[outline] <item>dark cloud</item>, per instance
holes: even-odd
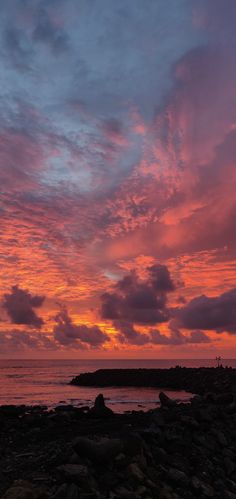
[[[10,318],[12,323],[19,324],[23,324],[40,328],[43,324],[43,320],[35,313],[34,308],[38,308],[42,306],[45,298],[44,296],[37,295],[33,295],[26,290],[21,289],[17,286],[13,286],[11,292],[12,293],[4,294],[3,304],[3,308],[7,311],[7,313]]]
[[[148,324],[154,324],[168,321],[169,315],[166,305],[167,299],[167,293],[174,289],[174,285],[171,279],[168,269],[163,265],[156,265],[147,269],[148,271],[148,278],[145,280],[140,280],[137,276],[135,272],[132,272],[117,283],[113,292],[107,292],[102,295],[102,307],[101,311],[103,319],[117,320],[131,323]]]
[[[187,342],[188,338],[183,335],[180,331],[176,330],[171,330],[170,335],[168,336],[164,334],[157,330],[153,330],[151,333],[151,341],[153,344],[162,345],[180,345]]]
[[[236,288],[215,297],[209,297],[204,295],[194,298],[185,306],[175,312],[176,318],[181,327],[188,329],[214,330],[218,332],[222,332],[225,331],[231,333],[236,333]]]
[[[62,309],[56,317],[56,324],[54,328],[54,339],[61,345],[79,349],[83,349],[88,347],[97,348],[101,347],[105,342],[110,340],[109,336],[105,333],[100,330],[96,325],[91,327],[84,325],[77,325],[73,323],[66,309]]]
[[[196,330],[192,331],[189,338],[188,339],[188,343],[207,343],[211,342],[211,339],[203,331],[199,330]]]
[[[176,346],[185,344],[189,344],[210,343],[211,339],[202,331],[199,330],[193,331],[188,335],[183,334],[182,332],[175,328],[171,328],[168,336],[162,333],[158,330],[152,330],[148,333],[144,333],[138,332],[132,324],[125,322],[114,321],[113,325],[118,330],[117,338],[121,344],[126,343],[133,345],[144,345],[148,344],[159,345],[169,345]]]
[[[165,293],[169,292],[174,291],[175,287],[173,280],[172,280],[168,269],[165,265],[157,264],[150,267],[149,266],[149,271],[152,285],[155,290],[160,293]]]
[[[131,323],[123,321],[119,322],[120,321],[114,321],[114,324],[115,328],[120,332],[117,334],[117,338],[120,343],[128,343],[134,345],[142,345],[146,344],[150,342],[150,338],[147,334],[136,331],[134,327]]]
[[[120,343],[126,343],[136,345],[154,344],[158,345],[179,345],[189,343],[204,343],[212,341],[202,330],[195,330],[187,335],[183,334],[177,327],[172,326],[172,320],[169,325],[170,327],[169,335],[164,334],[157,330],[147,330],[147,332],[140,332],[134,326],[140,324],[148,326],[155,324],[166,322],[170,319],[170,313],[167,306],[167,294],[175,289],[175,285],[170,275],[168,268],[164,265],[157,264],[147,268],[147,278],[142,280],[138,278],[135,271],[131,272],[118,282],[114,287],[114,292],[108,292],[102,295],[102,305],[101,312],[104,319],[112,320],[114,328],[118,331],[117,338]]]

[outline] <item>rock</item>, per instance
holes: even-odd
[[[229,476],[235,471],[236,467],[235,463],[231,461],[232,460],[228,457],[225,457],[223,461],[224,461],[224,464],[227,475]]]
[[[215,497],[215,493],[213,487],[210,485],[204,482],[201,482],[201,491],[204,495],[205,496],[208,498],[210,498]]]
[[[124,451],[124,453],[130,456],[135,456],[141,453],[142,453],[145,443],[144,441],[138,433],[128,431],[124,433],[124,437],[122,434],[122,439]]]
[[[223,480],[219,479],[218,478],[215,482],[214,480],[214,488],[218,493],[219,494],[220,492],[223,497],[223,493],[225,490],[225,482]]]
[[[232,392],[227,392],[225,393],[218,394],[215,396],[215,400],[216,404],[223,405],[228,405],[233,403],[234,401],[234,397]]]
[[[141,496],[138,495],[132,491],[129,490],[124,487],[119,487],[121,488],[117,489],[116,490],[113,494],[109,496],[109,499],[112,497],[112,499],[141,499]]]
[[[226,457],[228,457],[232,460],[236,459],[235,458],[235,453],[229,448],[224,448],[223,451],[223,455]]]
[[[190,399],[190,402],[192,406],[197,407],[202,405],[204,401],[203,397],[199,395],[196,395]]]
[[[159,408],[157,409],[153,409],[155,410],[151,411],[152,424],[157,427],[158,427],[159,431],[165,424],[165,422],[163,414],[161,414]]]
[[[212,433],[216,438],[219,444],[223,447],[227,447],[227,441],[225,436],[223,432],[216,429],[214,429],[213,428]]]
[[[56,493],[53,497],[53,499],[79,499],[81,498],[80,494],[79,489],[76,484],[72,483],[73,484],[64,484],[58,489]]]
[[[227,489],[228,489],[235,494],[236,494],[236,485],[235,481],[234,481],[230,479],[226,479],[226,483]]]
[[[3,497],[3,499],[36,499],[36,496],[33,490],[30,488],[19,486],[14,486],[16,487],[12,487],[7,490]]]
[[[62,465],[57,468],[59,472],[63,475],[65,479],[72,482],[81,484],[86,483],[88,482],[89,478],[89,472],[87,466],[78,464],[64,464],[66,465]]]
[[[162,407],[172,408],[176,406],[177,404],[174,400],[170,399],[164,392],[160,392],[159,395],[160,402]]]
[[[181,416],[180,419],[184,426],[188,426],[190,428],[194,430],[198,430],[200,425],[199,424],[193,417],[187,416]]]
[[[127,472],[128,476],[135,480],[134,481],[140,482],[142,483],[144,481],[145,477],[144,473],[142,471],[137,464],[138,463],[131,463],[127,468]]]
[[[165,464],[167,462],[168,456],[167,452],[162,448],[157,446],[153,450],[153,455],[155,459],[156,462],[161,464]]]
[[[95,491],[90,491],[92,492],[84,492],[80,493],[79,498],[80,499],[100,499],[100,494]]]
[[[191,485],[193,490],[197,492],[200,492],[201,490],[201,482],[198,477],[194,476],[193,476],[191,480]]]
[[[163,485],[159,494],[158,499],[178,499],[179,495],[178,497],[174,492],[173,489],[166,485]]]
[[[136,494],[137,494],[143,497],[145,494],[145,498],[148,492],[147,486],[146,488],[144,485],[141,485],[135,490]]]
[[[227,406],[227,412],[230,414],[234,414],[236,411],[236,403],[234,402],[232,403]]]
[[[57,412],[74,412],[75,409],[73,405],[69,404],[62,404],[58,406],[56,406],[54,410]]]
[[[103,394],[100,394],[96,397],[94,406],[88,411],[88,415],[91,416],[98,418],[110,417],[114,415],[113,411],[110,408],[106,407],[104,398]]]
[[[169,470],[167,474],[167,478],[172,482],[181,486],[187,486],[189,482],[189,479],[186,474],[182,471],[173,468],[169,469]]]
[[[127,456],[123,453],[118,454],[115,458],[115,464],[118,469],[123,469],[127,466],[128,460]]]
[[[70,457],[69,459],[69,463],[72,464],[80,464],[80,460],[78,454],[75,452],[73,452]]]
[[[18,418],[20,415],[24,414],[27,408],[23,405],[19,406],[11,405],[3,405],[0,407],[0,411],[1,415],[5,416],[8,418]]]
[[[225,499],[236,499],[236,494],[235,494],[230,491],[225,491],[224,495]]]
[[[18,480],[14,482],[13,486],[8,489],[2,497],[2,499],[49,499],[49,497],[47,493],[42,491],[41,489],[34,489],[31,483],[28,482],[23,480]]]
[[[77,454],[81,457],[85,457],[95,462],[100,463],[105,463],[109,462],[115,458],[118,454],[122,453],[123,449],[123,445],[120,439],[112,439],[104,438],[97,442],[94,441],[85,437],[78,437],[73,443],[73,447]]]
[[[193,478],[192,476],[191,483],[192,489],[198,494],[196,495],[203,494],[207,497],[214,497],[214,490],[212,486],[204,482],[197,477],[195,475]]]
[[[196,409],[195,416],[196,420],[201,423],[212,423],[213,419],[214,419],[211,413],[210,412],[208,407]]]

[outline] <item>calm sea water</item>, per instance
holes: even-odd
[[[107,401],[107,405],[117,412],[123,412],[127,410],[148,409],[156,407],[158,403],[158,389],[136,388],[96,388],[78,387],[69,385],[69,381],[76,375],[82,372],[91,372],[101,368],[166,368],[178,365],[189,367],[210,366],[215,366],[215,360],[178,360],[173,360],[0,360],[0,405],[7,404],[24,404],[33,405],[40,404],[52,407],[63,403],[77,405],[91,405],[99,391],[103,393]],[[190,394],[183,391],[178,392],[168,391],[170,397],[180,400],[189,400]],[[223,365],[231,366],[236,368],[236,359],[223,361]]]

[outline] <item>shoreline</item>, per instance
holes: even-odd
[[[106,407],[102,395],[97,398],[93,408],[62,405],[50,410],[41,406],[0,406],[0,497],[7,499],[159,499],[205,499],[209,497],[223,499],[236,499],[236,422],[235,373],[232,369],[219,368],[212,371],[210,377],[214,382],[210,393],[207,384],[203,390],[204,394],[192,397],[189,403],[178,403],[170,399],[163,393],[159,393],[160,407],[147,411],[134,411],[130,413],[116,414],[110,409]],[[191,374],[192,381],[196,376],[196,372]]]

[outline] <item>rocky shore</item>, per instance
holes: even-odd
[[[94,372],[86,373],[82,373],[72,379],[71,384],[81,386],[95,386],[99,387],[116,386],[154,387],[177,390],[183,390],[198,394],[203,394],[209,391],[216,393],[220,393],[223,391],[234,391],[236,386],[236,369],[227,368],[187,368],[176,366],[178,367],[167,369],[101,369]]]
[[[115,414],[106,406],[102,395],[97,396],[93,409],[86,407],[60,406],[50,411],[45,407],[7,406],[0,407],[0,460],[0,497],[7,499],[176,499],[206,498],[236,499],[236,409],[234,380],[235,370],[215,369],[215,379],[210,391],[207,383],[201,390],[202,394],[194,396],[188,404],[172,402],[162,391],[159,395],[161,407],[147,412],[138,411],[127,414]]]

